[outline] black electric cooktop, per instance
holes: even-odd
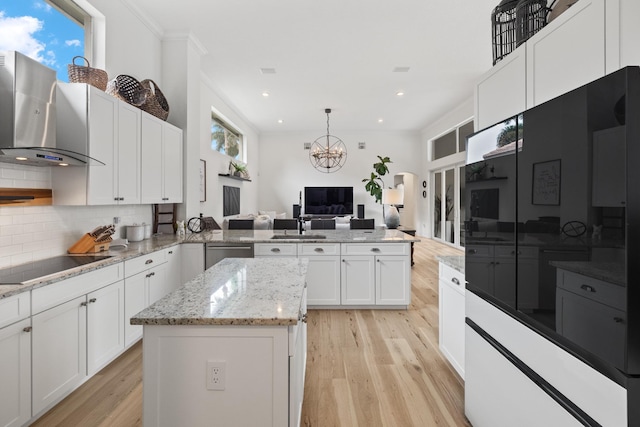
[[[94,255],[90,256],[84,255],[79,256],[60,256],[31,262],[8,268],[0,269],[0,284],[21,284],[28,281],[78,267],[111,257],[110,255]]]

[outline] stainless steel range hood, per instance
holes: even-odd
[[[4,162],[37,166],[60,166],[87,165],[91,159],[85,155],[56,148],[56,75],[55,71],[16,51],[0,51],[0,162]]]

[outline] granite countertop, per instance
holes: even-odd
[[[578,261],[550,261],[550,265],[554,266],[560,269],[597,279],[610,283],[622,286],[626,286],[626,270],[624,264],[613,262],[600,262]]]
[[[171,234],[161,235],[155,235],[151,238],[138,242],[130,242],[126,248],[118,249],[113,248],[93,255],[107,255],[111,257],[88,264],[45,276],[18,284],[10,284],[0,285],[0,299],[21,293],[115,264],[169,247],[183,243],[236,243],[240,242],[263,243],[379,243],[418,242],[418,239],[401,231],[380,228],[373,230],[308,230],[304,234],[313,238],[299,239],[297,231],[263,230],[215,230],[191,234],[181,237]],[[271,239],[275,235],[286,235],[291,233],[292,239]],[[313,236],[325,236],[321,238]]]
[[[126,248],[120,249],[114,249],[86,255],[106,255],[111,257],[105,259],[52,274],[44,276],[18,284],[10,284],[0,285],[0,299],[41,287],[63,280],[67,279],[118,263],[172,246],[179,244],[183,241],[174,235],[158,235],[151,238],[138,242],[130,242]],[[71,255],[74,256],[86,256],[84,255]]]
[[[213,230],[200,233],[188,234],[184,239],[184,243],[233,243],[242,242],[265,243],[350,243],[376,243],[419,242],[419,239],[399,230],[378,228],[374,230],[308,230],[303,232],[305,238],[301,238],[297,231],[289,230]],[[291,236],[291,239],[283,238],[273,239],[272,236]]]
[[[170,294],[166,296],[131,318],[131,324],[136,325],[293,325],[298,323],[304,287],[306,286],[307,259],[287,258],[233,258],[223,260]]]
[[[463,274],[465,273],[465,258],[464,254],[459,256],[436,256],[437,259],[444,264],[454,269]]]

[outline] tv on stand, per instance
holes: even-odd
[[[341,216],[353,214],[353,187],[305,187],[304,196],[304,214],[310,216]]]

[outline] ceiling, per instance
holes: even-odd
[[[499,0],[168,0],[135,0],[135,7],[167,33],[190,31],[208,52],[202,59],[203,70],[223,99],[261,133],[313,130],[324,130],[326,126],[325,108],[331,108],[330,122],[331,130],[386,131],[419,131],[472,96],[474,81],[492,66],[491,39],[491,12]],[[276,73],[262,73],[261,68],[273,68]],[[408,72],[393,72],[398,67],[408,67]]]

